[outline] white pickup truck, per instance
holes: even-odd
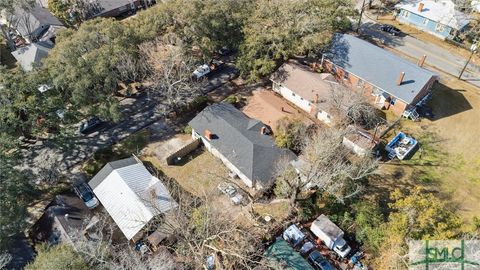
[[[224,64],[224,62],[216,60],[212,60],[209,65],[205,64],[202,65],[198,67],[197,68],[193,73],[192,76],[196,79],[200,79],[207,75],[212,73],[220,69]]]
[[[345,233],[326,216],[322,214],[311,224],[310,230],[329,248],[337,253],[340,257],[344,258],[351,252],[351,248],[346,242],[343,237]]]

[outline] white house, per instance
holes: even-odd
[[[331,74],[323,73],[317,73],[311,70],[311,68],[290,62],[287,62],[280,67],[270,78],[273,84],[273,90],[303,110],[312,114],[324,123],[331,124],[334,118],[332,113],[329,109],[329,102],[331,98],[331,90],[334,84],[338,84]]]
[[[160,214],[166,213],[172,209],[177,207],[177,203],[173,200],[165,186],[160,181],[157,177],[151,175],[142,163],[135,157],[124,159],[108,163],[95,175],[89,183],[94,193],[104,207],[128,240],[135,242],[143,235],[142,228],[156,216]]]
[[[235,173],[247,186],[258,190],[269,187],[275,181],[276,171],[276,163],[282,159],[294,160],[296,157],[294,153],[287,149],[278,148],[273,139],[269,134],[269,128],[259,120],[249,118],[231,104],[222,103],[219,103],[208,106],[193,119],[188,123],[192,128],[192,136],[195,138],[200,138],[208,151],[221,160],[231,172]]]

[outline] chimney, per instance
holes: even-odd
[[[317,94],[315,94],[314,101],[315,104],[317,104],[319,100],[319,95]]]
[[[424,3],[419,3],[418,6],[418,11],[421,12],[422,12],[424,7]]]
[[[427,56],[425,55],[424,55],[419,59],[418,64],[419,67],[423,67],[423,65],[425,61]]]
[[[260,133],[263,135],[266,135],[267,134],[267,130],[265,126],[261,127]]]
[[[208,140],[211,141],[213,139],[213,135],[210,130],[206,129],[204,133],[204,137]]]
[[[402,83],[405,75],[405,72],[401,72],[397,82],[397,84],[399,87]]]

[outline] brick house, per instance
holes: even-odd
[[[415,110],[415,106],[425,97],[431,92],[432,85],[439,79],[438,75],[422,67],[426,57],[419,59],[418,64],[412,63],[394,54],[368,42],[351,35],[343,34],[336,34],[333,39],[331,49],[322,56],[321,64],[325,71],[332,73],[339,81],[343,81],[345,85],[354,90],[359,91],[368,98],[371,103],[382,109],[390,110],[397,115],[407,115]]]

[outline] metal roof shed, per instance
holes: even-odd
[[[177,207],[177,203],[172,199],[168,191],[158,178],[152,175],[138,159],[134,157],[109,163],[103,167],[100,171],[89,183],[97,197],[115,222],[128,240],[135,241],[139,233],[148,222],[158,214],[165,213],[172,209]]]

